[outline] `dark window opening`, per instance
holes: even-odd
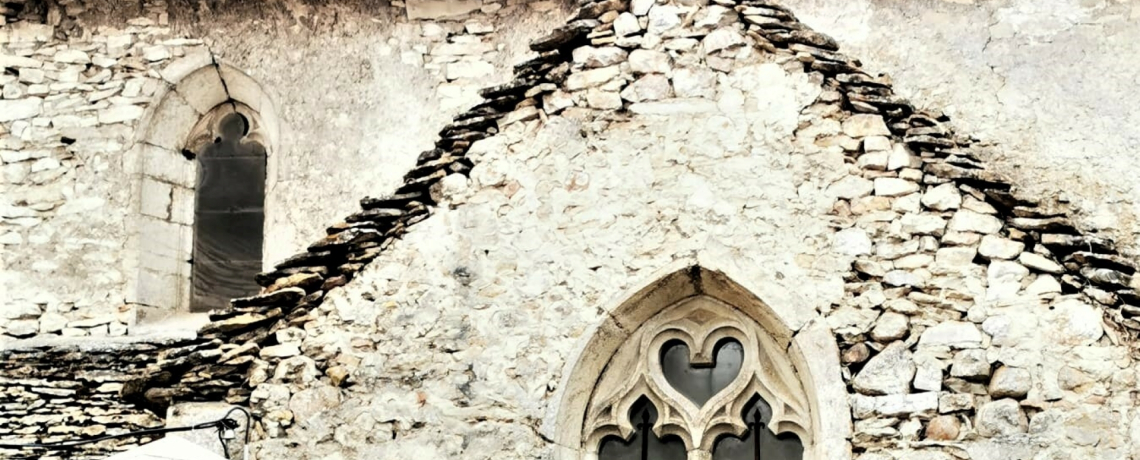
[[[715,443],[712,455],[712,460],[802,460],[804,448],[798,437],[790,433],[775,435],[767,426],[772,421],[772,408],[760,395],[755,395],[744,408],[742,415],[748,429],[742,437],[726,436],[720,437]]]
[[[667,436],[659,438],[653,433],[652,428],[658,416],[657,410],[647,398],[642,397],[632,405],[629,416],[635,431],[629,440],[623,440],[615,436],[610,436],[604,439],[599,447],[598,460],[685,460],[687,454],[684,442],[676,436]]]
[[[216,142],[205,146],[196,156],[199,163],[196,189],[191,297],[191,311],[205,311],[228,308],[230,299],[256,294],[259,289],[253,278],[261,269],[262,262],[266,161],[265,148],[259,144],[244,138],[249,130],[249,121],[239,113],[230,113],[221,120]]]
[[[745,357],[743,347],[737,340],[725,339],[715,344],[712,365],[699,366],[691,363],[689,347],[683,342],[678,340],[670,341],[663,345],[661,355],[662,372],[667,381],[679,392],[698,406],[702,406],[714,396],[730,384],[738,375]]]

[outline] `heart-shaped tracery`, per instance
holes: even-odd
[[[740,342],[733,339],[723,339],[714,348],[712,363],[691,363],[691,352],[689,346],[680,340],[669,341],[661,349],[661,364],[664,377],[671,386],[688,399],[700,407],[735,380],[741,369],[744,359],[744,349]]]

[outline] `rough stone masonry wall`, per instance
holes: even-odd
[[[622,47],[670,50],[669,66],[633,71],[633,52],[599,72],[581,72],[614,50],[582,50],[570,79],[559,63],[576,58],[573,52],[553,53],[520,67],[522,81],[486,92],[493,100],[445,130],[440,151],[424,155],[402,191],[410,196],[364,202],[369,210],[332,229],[333,237],[296,259],[351,274],[378,252],[380,234],[422,220],[428,203],[446,204],[347,289],[337,290],[320,307],[326,277],[273,275],[276,293],[242,302],[243,310],[203,331],[227,339],[219,365],[252,366],[255,396],[265,434],[290,436],[264,445],[265,457],[284,457],[287,446],[312,443],[314,455],[347,456],[365,448],[383,452],[488,452],[524,457],[560,449],[544,441],[555,423],[547,406],[575,337],[600,314],[592,310],[638,281],[630,280],[679,256],[656,249],[664,245],[742,265],[754,283],[770,286],[764,300],[802,304],[826,314],[849,363],[855,421],[854,449],[865,458],[948,458],[946,452],[978,458],[1005,458],[1023,451],[1059,458],[1095,453],[1125,459],[1131,421],[1130,382],[1136,376],[1118,329],[1100,325],[1100,310],[1072,296],[1049,300],[1058,290],[1041,274],[1059,271],[1016,245],[982,236],[1000,234],[1063,257],[1075,240],[1105,256],[1114,252],[1101,240],[1078,237],[1065,222],[1022,220],[1041,212],[1018,208],[989,175],[926,163],[973,164],[963,146],[938,140],[939,114],[915,117],[868,76],[854,76],[853,63],[825,53],[833,46],[818,34],[762,32],[745,38],[728,23],[680,26],[684,5],[648,7],[647,37],[681,28],[686,36],[623,42]],[[1090,297],[1115,305],[1132,294],[1121,285],[1131,267],[1119,258],[1073,254],[1061,258],[1060,293],[1075,292],[1087,279]],[[682,163],[688,156],[667,157],[660,176],[644,174],[658,166],[639,152],[663,145],[714,156],[744,148],[738,138],[711,139],[694,119],[717,126],[744,121],[755,129],[745,138],[760,160],[742,155],[741,168]],[[665,190],[660,221],[648,223],[665,229],[630,238],[633,228],[599,232],[620,222],[625,195],[644,193],[629,178],[645,178]],[[723,175],[735,186],[752,161],[761,164],[743,182],[773,179],[771,201],[702,183],[702,174]],[[778,110],[776,120],[756,109],[805,105],[795,82],[822,81],[819,99],[797,120]],[[609,187],[564,208],[579,212],[566,223],[543,196],[589,190],[597,176]],[[778,30],[798,30],[788,11],[756,2],[749,21]],[[624,112],[643,115],[602,130],[578,107],[615,108],[614,92]],[[579,22],[534,45],[541,50],[577,48],[590,28]],[[155,365],[195,370],[180,397],[199,395],[208,367],[170,361]],[[468,152],[466,142],[499,131],[484,115],[500,119],[507,132]],[[832,236],[816,230],[830,208],[836,228],[855,227]],[[561,156],[580,142],[596,145],[594,155]],[[831,290],[789,299],[806,281]],[[532,255],[552,243],[567,250],[553,260]],[[858,256],[846,284],[853,296],[841,296],[844,262]],[[800,63],[787,67],[791,47],[813,72],[799,77]],[[753,44],[769,51],[766,40],[784,58],[753,57]],[[470,183],[448,172],[465,172],[467,153],[476,165]],[[886,121],[850,116],[850,110],[886,113]],[[766,232],[748,227],[758,222],[778,229],[789,221],[800,227]],[[711,83],[735,72],[751,84]],[[610,157],[632,174],[610,177]],[[511,254],[489,256],[509,238]],[[838,171],[875,180],[837,179]],[[837,165],[846,155],[855,163],[845,172]],[[710,217],[730,223],[706,231]],[[612,43],[601,26],[596,45]],[[319,292],[298,310],[294,300]],[[1033,385],[1022,394],[1021,384],[1027,372]],[[531,171],[544,160],[555,164],[548,170]],[[535,230],[510,225],[538,220]],[[532,140],[537,118],[548,120]],[[343,397],[340,410],[321,411]],[[158,389],[155,400],[179,392]],[[1045,326],[1023,329],[1031,318]],[[600,14],[615,3],[589,8]],[[504,107],[523,107],[503,118]],[[787,195],[789,185],[806,201]],[[643,116],[667,112],[665,120]],[[242,389],[227,395],[241,401]]]
[[[768,303],[786,302],[820,314],[836,333],[851,390],[853,452],[865,459],[1134,456],[1138,425],[1134,405],[1135,267],[1106,240],[1079,234],[1062,210],[1016,197],[1006,181],[982,167],[985,146],[950,131],[941,112],[920,111],[892,94],[887,77],[866,74],[827,37],[809,30],[778,4],[756,1],[703,7],[609,2],[586,4],[571,23],[531,46],[544,56],[519,66],[515,82],[486,90],[488,102],[456,118],[391,199],[362,201],[365,211],[330,229],[331,235],[266,276],[267,294],[236,303],[243,308],[208,327],[207,332],[227,336],[229,357],[250,356],[251,402],[263,420],[263,458],[294,456],[302,444],[312,459],[408,453],[538,456],[570,447],[550,445],[550,432],[559,428],[549,405],[576,340],[610,306],[604,303],[675,259],[710,258],[738,268]],[[355,274],[385,246],[388,253],[344,289],[328,291],[328,280]],[[417,221],[416,231],[391,242]]]
[[[303,246],[300,242],[343,213],[357,198],[378,189],[390,189],[430,137],[436,119],[477,97],[476,89],[500,78],[492,64],[512,59],[515,49],[502,43],[516,41],[516,22],[561,21],[557,5],[502,5],[492,13],[448,14],[445,21],[407,21],[391,10],[342,16],[341,30],[354,31],[349,38],[301,27],[271,46],[267,30],[282,26],[283,18],[272,16],[199,39],[198,25],[172,21],[186,13],[151,1],[135,17],[105,18],[107,5],[28,3],[20,8],[7,1],[10,24],[0,25],[0,157],[3,173],[0,186],[0,341],[43,335],[123,336],[136,324],[136,302],[166,313],[181,307],[151,296],[134,297],[132,259],[147,258],[128,243],[131,233],[142,231],[143,247],[188,252],[193,215],[193,179],[164,173],[180,169],[168,162],[190,161],[169,155],[139,158],[132,149],[157,93],[187,72],[188,57],[212,52],[214,58],[240,66],[263,82],[276,101],[283,130],[267,190],[266,261],[279,261]],[[159,218],[163,225],[180,225],[177,241],[158,241],[135,221],[136,214]],[[332,7],[306,10],[310,18],[334,16],[341,12]],[[322,57],[301,60],[297,53],[320,48]],[[152,177],[144,183],[137,175],[141,169]],[[311,72],[310,79],[297,79],[298,72]],[[152,285],[149,292],[173,291]],[[203,19],[236,22],[233,17]],[[150,277],[134,284],[154,284]]]
[[[34,441],[44,442],[65,441],[116,434],[163,426],[163,420],[146,409],[120,397],[121,390],[132,378],[160,360],[199,359],[210,354],[194,353],[204,348],[212,352],[211,344],[194,340],[193,333],[179,336],[153,337],[144,339],[115,337],[96,342],[78,338],[45,338],[0,348],[0,361],[5,362],[0,371],[0,442],[21,444]],[[154,436],[109,440],[66,451],[0,449],[0,456],[6,459],[102,459],[110,452],[125,450],[152,440]]]

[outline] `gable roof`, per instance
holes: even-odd
[[[530,43],[539,56],[514,66],[513,80],[480,91],[486,101],[459,115],[440,131],[434,149],[421,153],[414,168],[404,176],[404,184],[387,197],[362,199],[360,211],[329,227],[326,235],[298,254],[277,264],[275,270],[257,275],[264,294],[233,301],[234,310],[211,315],[212,322],[200,330],[201,341],[212,344],[212,351],[195,350],[198,360],[179,357],[161,362],[126,390],[124,395],[144,404],[162,406],[173,400],[218,400],[246,404],[250,391],[244,380],[259,348],[274,344],[274,331],[308,322],[329,291],[347,283],[389,245],[427,217],[436,204],[431,189],[450,174],[468,175],[475,164],[466,155],[473,142],[493,136],[506,124],[540,118],[545,108],[540,94],[562,86],[576,70],[571,67],[571,50],[583,45],[614,43],[613,12],[629,11],[630,3],[620,0],[584,1],[567,24]],[[768,53],[794,57],[806,71],[822,74],[824,88],[838,92],[843,108],[851,113],[877,115],[885,120],[893,142],[904,144],[922,159],[922,172],[940,182],[951,181],[975,198],[993,205],[1005,231],[1038,241],[1052,251],[1066,292],[1082,292],[1106,308],[1106,315],[1120,336],[1135,340],[1140,322],[1129,317],[1140,310],[1121,305],[1140,305],[1132,277],[1137,265],[1119,255],[1111,240],[1081,233],[1067,216],[1067,210],[1019,196],[1008,179],[985,168],[980,153],[983,146],[975,139],[955,133],[944,113],[918,109],[893,92],[888,78],[866,72],[859,60],[841,54],[835,40],[801,23],[790,9],[770,0],[716,0],[713,4],[734,16],[756,48]]]

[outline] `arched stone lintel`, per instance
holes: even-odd
[[[227,102],[256,124],[256,138],[267,150],[267,189],[274,183],[277,173],[276,151],[279,147],[279,125],[274,101],[254,79],[232,66],[217,61],[204,47],[175,61],[159,72],[166,85],[159,89],[136,130],[134,144],[124,159],[124,167],[135,178],[132,182],[132,221],[128,244],[132,249],[124,260],[125,273],[129,273],[124,300],[141,307],[139,321],[152,322],[176,312],[189,304],[190,255],[192,251],[193,202],[197,176],[197,164],[186,151],[195,151],[191,145],[196,130],[202,129],[204,119]]]
[[[812,310],[812,318],[804,320],[803,307],[787,306],[773,308],[756,295],[751,287],[739,282],[732,269],[715,269],[692,258],[683,258],[654,272],[635,287],[610,303],[601,306],[610,314],[587,333],[569,357],[561,379],[557,400],[551,405],[540,431],[554,442],[553,451],[555,460],[596,460],[596,454],[583,450],[581,431],[594,388],[610,359],[640,324],[672,305],[694,296],[705,295],[739,308],[770,333],[773,339],[784,347],[809,393],[816,442],[805,451],[805,460],[840,460],[852,458],[849,442],[852,430],[846,387],[842,380],[838,346],[833,334],[819,315]]]
[[[210,56],[189,56],[173,63],[161,73],[167,83],[154,98],[158,102],[148,108],[136,137],[136,142],[157,146],[173,152],[181,152],[185,147],[186,139],[200,118],[225,102],[234,101],[245,105],[257,113],[263,126],[267,153],[271,156],[279,149],[280,126],[276,111],[276,105],[264,88],[251,77],[233,66],[218,62]],[[199,65],[193,70],[183,70],[192,65]],[[166,72],[172,67],[179,67],[177,71]],[[182,63],[189,58],[191,63]]]

